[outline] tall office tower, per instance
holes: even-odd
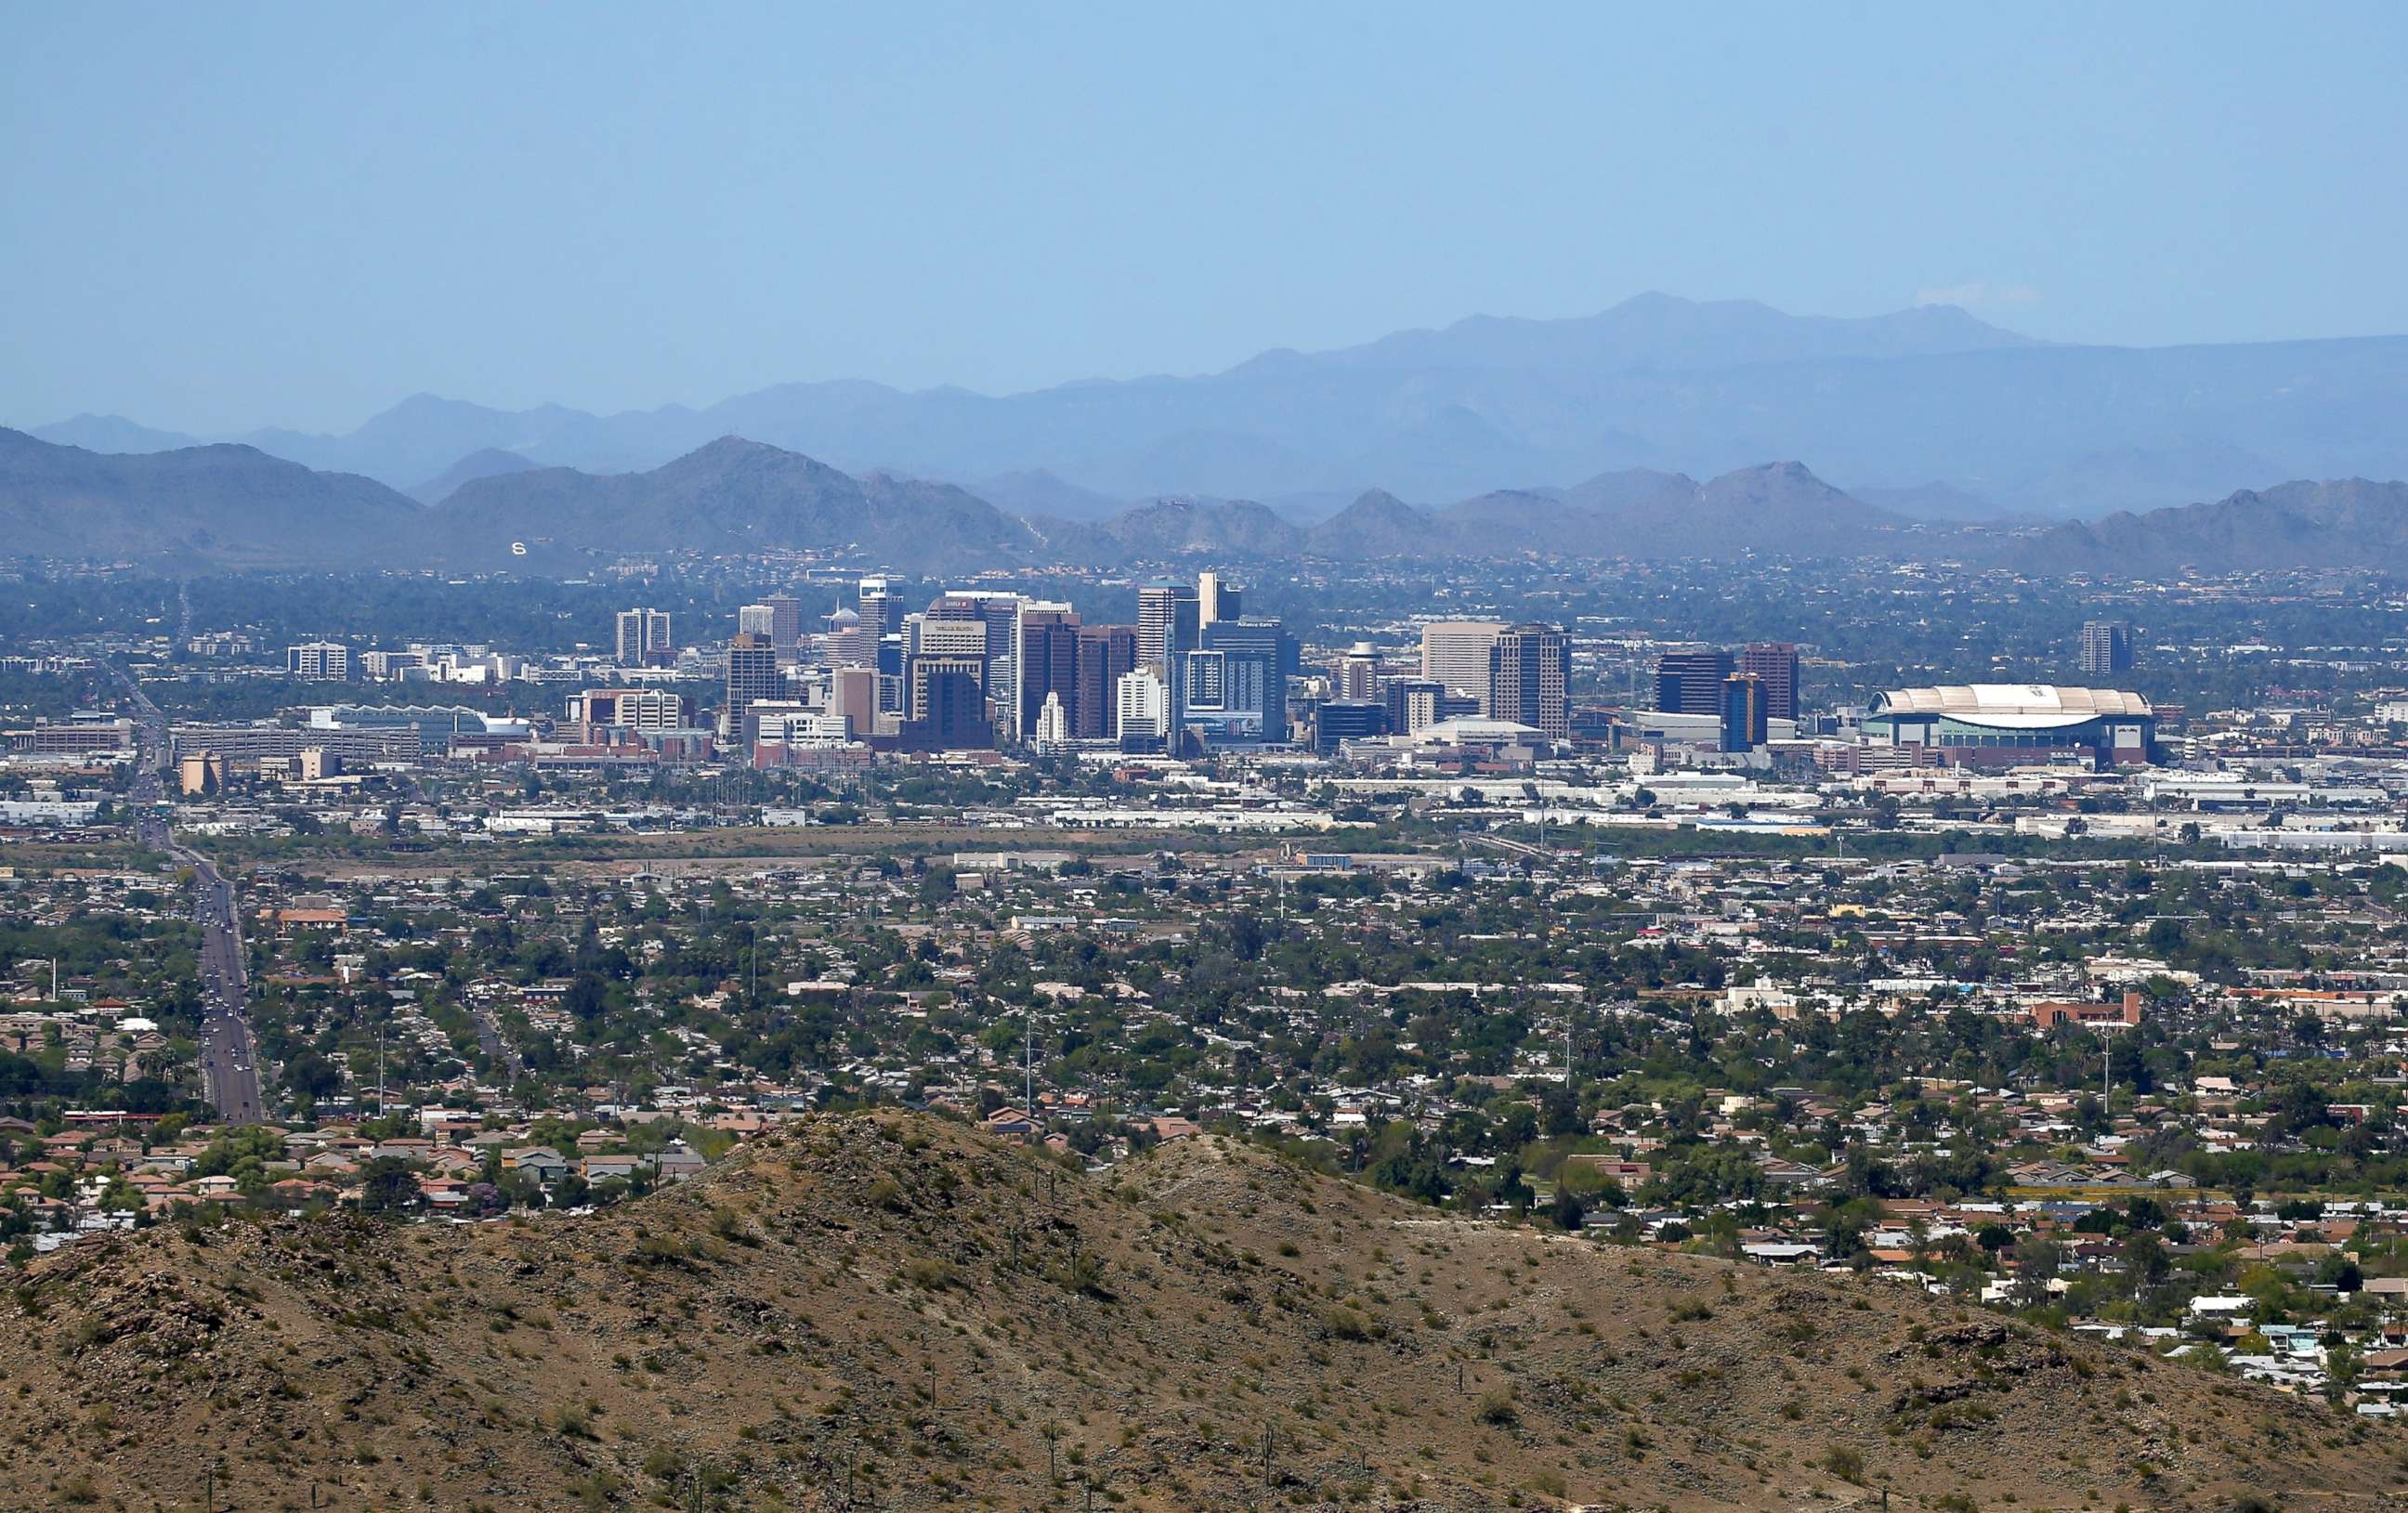
[[[838,608],[826,616],[826,627],[820,638],[821,649],[826,663],[831,667],[876,667],[878,653],[878,640],[856,612],[847,608]]]
[[[1137,664],[1137,631],[1132,625],[1085,625],[1078,632],[1076,687],[1078,695],[1070,703],[1072,734],[1079,739],[1108,739],[1117,737],[1117,684]]]
[[[778,593],[767,597],[761,604],[770,611],[770,635],[773,645],[781,648],[790,648],[800,644],[803,633],[803,606],[800,599],[786,593]]]
[[[2134,664],[2130,627],[2121,621],[2092,621],[2085,623],[2081,632],[2080,668],[2086,675],[2111,676],[2129,671]]]
[[[1334,696],[1341,701],[1357,702],[1378,699],[1380,695],[1379,662],[1376,651],[1369,642],[1357,642],[1333,663],[1331,673]]]
[[[757,635],[774,645],[778,644],[774,635],[775,611],[767,604],[752,604],[738,607],[738,634],[742,635]]]
[[[1044,749],[1057,749],[1067,745],[1070,739],[1068,716],[1058,692],[1048,692],[1036,721],[1032,739],[1034,745]]]
[[[1239,619],[1242,614],[1242,592],[1238,586],[1223,582],[1218,572],[1199,573],[1197,586],[1197,618],[1199,629],[1221,621]]]
[[[752,704],[781,698],[783,692],[775,649],[764,635],[739,634],[729,646],[724,719],[729,735],[749,749],[758,732],[750,716]]]
[[[1736,673],[1724,679],[1721,692],[1722,712],[1722,750],[1743,754],[1764,745],[1768,738],[1768,691],[1762,679],[1749,673]]]
[[[1437,681],[1450,692],[1473,697],[1480,712],[1486,712],[1490,688],[1489,672],[1492,649],[1507,628],[1503,622],[1484,621],[1436,621],[1424,626],[1422,635],[1421,670],[1423,678]]]
[[[1388,681],[1383,692],[1387,731],[1394,734],[1412,734],[1448,718],[1441,710],[1441,703],[1448,693],[1444,685],[1434,678],[1396,678]]]
[[[905,616],[904,603],[896,595],[891,579],[884,576],[868,576],[861,578],[858,585],[859,611],[863,621],[881,637],[900,633]]]
[[[907,659],[924,656],[972,656],[986,661],[988,639],[986,624],[977,619],[940,619],[929,614],[915,614],[906,617],[902,644]]]
[[[1120,677],[1114,684],[1115,727],[1119,740],[1158,740],[1167,735],[1171,728],[1171,700],[1168,684],[1151,666],[1141,665]]]
[[[318,641],[288,647],[287,672],[289,677],[297,679],[318,681],[348,681],[350,675],[350,650],[346,645],[327,641]]]
[[[1759,641],[1743,646],[1738,656],[1736,671],[1759,678],[1763,687],[1768,718],[1794,721],[1799,719],[1799,656],[1795,644]]]
[[[984,659],[971,656],[916,656],[910,664],[907,744],[923,749],[982,749],[993,745],[994,735],[988,713]]]
[[[1715,716],[1721,712],[1722,682],[1736,670],[1732,654],[1720,649],[1700,648],[1663,653],[1657,662],[1656,708],[1659,711]]]
[[[1168,686],[1172,656],[1197,648],[1200,630],[1198,592],[1195,587],[1172,582],[1155,582],[1140,586],[1137,651],[1140,664],[1153,668]]]
[[[880,706],[879,693],[880,675],[871,667],[841,667],[831,674],[828,711],[846,720],[850,738],[864,739],[875,732]]]
[[[1007,661],[1010,658],[1013,629],[1023,596],[1007,591],[971,591],[949,590],[933,599],[924,614],[933,621],[976,621],[986,630],[986,654],[991,662]]]
[[[1489,714],[1493,719],[1531,726],[1556,742],[1569,739],[1570,639],[1560,627],[1527,622],[1502,633],[1492,649]]]
[[[1261,739],[1280,742],[1287,737],[1287,682],[1298,673],[1300,653],[1297,639],[1286,632],[1282,621],[1271,617],[1240,617],[1222,620],[1202,626],[1199,637],[1201,649],[1259,659],[1266,668],[1266,686],[1260,707],[1265,724]]]
[[[615,661],[621,666],[637,666],[666,660],[676,649],[671,632],[671,620],[668,612],[646,608],[637,608],[619,612],[616,618]]]
[[[1247,745],[1285,739],[1284,702],[1277,689],[1279,679],[1270,655],[1256,649],[1206,649],[1179,654],[1174,659],[1174,678],[1169,686],[1171,728],[1195,733],[1206,746]]]
[[[1067,721],[1072,718],[1079,694],[1078,661],[1080,635],[1079,615],[1068,604],[1024,600],[1019,603],[1014,626],[1012,717],[1009,732],[1017,738],[1029,739],[1049,696],[1057,697]]]
[[[925,613],[930,620],[974,622],[985,629],[985,693],[996,705],[996,718],[1010,724],[1015,709],[1016,669],[1014,662],[1014,632],[1021,596],[1011,592],[949,590],[933,599]]]

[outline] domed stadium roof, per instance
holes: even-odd
[[[2004,729],[2048,729],[2071,726],[2100,719],[2153,718],[2154,710],[2140,694],[2122,691],[2042,685],[1974,684],[1889,690],[1877,697],[1870,712],[1873,716],[1933,716],[1967,724]]]

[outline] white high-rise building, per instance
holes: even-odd
[[[1441,684],[1449,693],[1467,695],[1476,698],[1481,714],[1489,712],[1492,650],[1508,628],[1503,622],[1489,621],[1448,621],[1425,624],[1422,635],[1422,677]]]
[[[1070,737],[1068,715],[1057,692],[1048,692],[1035,725],[1034,744],[1041,749],[1057,749],[1067,745]]]
[[[1153,667],[1167,682],[1175,656],[1198,648],[1202,620],[1198,589],[1176,582],[1160,581],[1140,585],[1138,592],[1137,660],[1140,664]]]
[[[638,666],[653,661],[666,659],[675,649],[671,629],[671,618],[668,612],[641,607],[618,612],[615,625],[615,662],[622,666]]]
[[[298,679],[319,681],[347,681],[350,676],[350,650],[344,644],[320,641],[288,647],[287,663],[288,677]]]
[[[829,666],[841,668],[876,667],[879,640],[857,612],[840,607],[826,618],[826,629],[820,637],[821,653]]]
[[[1356,642],[1335,664],[1332,670],[1332,692],[1338,699],[1348,701],[1372,700],[1380,696],[1379,659],[1376,649],[1369,642]]]
[[[1124,739],[1133,735],[1167,736],[1170,728],[1171,710],[1168,684],[1150,667],[1141,666],[1121,677],[1115,686],[1118,730]]]
[[[1198,627],[1208,626],[1222,621],[1232,621],[1240,618],[1242,613],[1241,590],[1235,585],[1223,582],[1218,572],[1203,572],[1198,575],[1197,590]]]
[[[989,644],[988,627],[977,620],[942,620],[916,613],[906,620],[906,649],[913,657],[974,657],[985,662]]]

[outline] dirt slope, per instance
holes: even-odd
[[[705,1179],[595,1219],[384,1230],[355,1220],[139,1234],[48,1258],[0,1312],[11,1344],[0,1400],[0,1507],[198,1508],[208,1466],[220,1507],[378,1509],[1063,1507],[1178,1510],[1298,1506],[1472,1509],[1581,1504],[1692,1510],[1828,1507],[2084,1508],[2382,1507],[2401,1478],[2401,1437],[2323,1408],[2134,1355],[2083,1347],[1883,1284],[1787,1275],[1457,1222],[1209,1140],[1184,1140],[1097,1181],[934,1120],[888,1116],[816,1119]]]

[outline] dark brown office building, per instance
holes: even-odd
[[[1795,644],[1766,642],[1747,644],[1739,654],[1737,672],[1757,678],[1762,686],[1766,716],[1770,720],[1794,721],[1798,720],[1799,654]]]
[[[1111,739],[1117,737],[1117,687],[1120,678],[1137,667],[1137,628],[1127,625],[1098,624],[1078,627],[1076,664],[1076,696],[1068,712],[1075,739]]]
[[[1735,671],[1734,659],[1727,649],[1708,648],[1662,653],[1657,664],[1656,708],[1659,711],[1720,717],[1722,711],[1723,681]]]
[[[966,656],[929,656],[914,658],[910,664],[908,717],[901,734],[901,745],[911,749],[956,750],[992,748],[994,744],[993,725],[988,718],[984,682],[985,664],[983,658]]]
[[[1561,628],[1536,623],[1518,625],[1501,634],[1491,650],[1489,718],[1531,726],[1555,741],[1569,740],[1570,642]]]

